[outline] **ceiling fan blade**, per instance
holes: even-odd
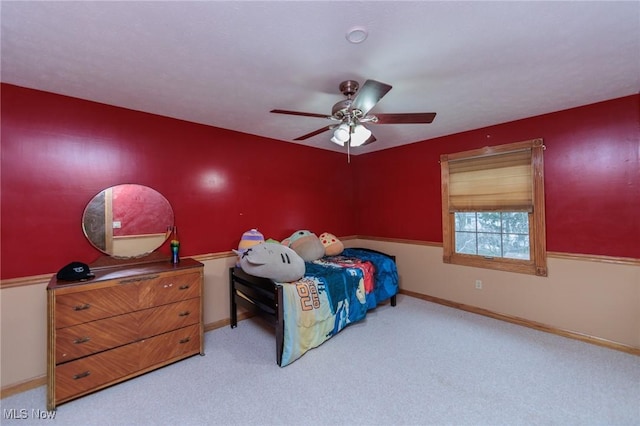
[[[363,116],[367,114],[380,100],[384,96],[391,90],[392,86],[373,80],[367,80],[356,94],[351,106],[351,109],[357,109],[362,111]]]
[[[401,124],[424,123],[431,123],[434,119],[437,113],[392,113],[388,114],[375,114],[378,120],[374,123],[381,124]]]
[[[377,140],[373,134],[360,146],[364,146],[374,142]]]
[[[304,140],[317,135],[333,128],[337,126],[335,125],[329,125],[322,128],[312,132],[296,138],[294,140],[298,141],[300,140]]]
[[[311,117],[324,118],[328,118],[327,114],[320,114],[303,112],[284,110],[278,109],[274,109],[269,112],[274,113],[291,115],[304,116]]]

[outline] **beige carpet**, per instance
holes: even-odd
[[[2,424],[121,425],[579,425],[640,425],[640,357],[549,334],[400,295],[397,307],[384,305],[369,313],[364,321],[351,325],[318,348],[312,350],[289,366],[281,368],[276,365],[274,333],[258,319],[241,321],[237,329],[223,328],[206,333],[206,357],[197,356],[60,406],[52,420],[37,419],[38,410],[45,410],[45,387],[2,399]],[[6,416],[18,412],[27,413],[27,419],[11,420]]]

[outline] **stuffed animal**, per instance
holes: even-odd
[[[323,232],[319,238],[325,249],[325,256],[336,256],[341,254],[344,250],[344,246],[342,242],[334,235],[327,232]]]
[[[294,233],[289,239],[289,247],[295,251],[304,261],[313,261],[322,258],[325,254],[325,249],[319,238],[313,233],[307,230],[301,230]]]
[[[251,229],[251,230],[244,232],[239,243],[237,251],[233,250],[239,255],[235,266],[240,266],[240,258],[242,254],[249,248],[262,242],[264,242],[264,238],[263,234],[256,229]]]
[[[272,279],[278,282],[291,282],[296,281],[303,277],[305,272],[305,267],[304,260],[293,250],[279,243],[271,243],[263,242],[246,249],[242,254],[235,250],[234,251],[240,258],[240,267],[247,273],[255,276]]]

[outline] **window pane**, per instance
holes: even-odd
[[[455,250],[457,253],[472,254],[476,254],[476,232],[456,232],[455,237],[455,242],[456,246]]]
[[[454,216],[455,222],[455,253],[468,254],[490,257],[499,257],[526,260],[530,260],[529,221],[529,216],[527,212],[455,212]]]
[[[467,213],[457,212],[455,215],[455,231],[467,231],[476,232],[476,212]]]
[[[478,233],[478,255],[484,256],[495,257],[502,257],[502,250],[501,235],[493,233]]]
[[[530,260],[530,244],[528,235],[516,234],[504,234],[503,244],[504,252],[503,257],[508,258]]]
[[[501,216],[500,212],[478,212],[477,216],[478,218],[478,232],[495,232],[500,233],[502,228],[501,223]]]
[[[503,232],[508,233],[529,234],[528,212],[510,212],[508,213],[503,213]]]

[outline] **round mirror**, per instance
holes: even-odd
[[[85,208],[82,222],[84,233],[93,246],[104,253],[117,258],[127,258],[143,256],[152,252],[161,246],[170,235],[174,224],[174,215],[171,206],[163,195],[151,188],[142,185],[132,184],[124,184],[111,187],[102,191],[93,198]]]

